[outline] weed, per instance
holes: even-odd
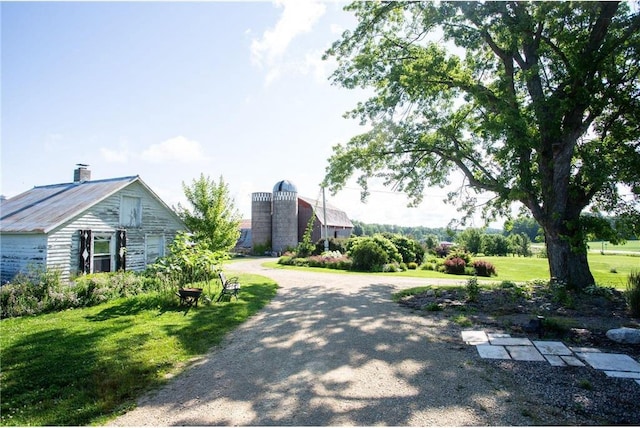
[[[465,316],[460,314],[453,318],[454,322],[462,327],[470,327],[474,324],[473,323],[470,319]]]
[[[629,310],[632,316],[637,318],[640,317],[640,271],[634,271],[629,274],[627,284],[627,288],[625,294],[625,296]]]
[[[591,382],[587,379],[580,379],[578,382],[578,387],[579,387],[586,390],[592,390],[593,388],[593,386]]]
[[[423,306],[422,309],[428,311],[432,312],[437,311],[442,311],[442,307],[437,303],[435,302],[433,302]]]

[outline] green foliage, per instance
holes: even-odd
[[[527,234],[522,233],[517,234],[510,234],[507,238],[507,242],[508,252],[514,255],[528,257],[532,255],[531,246],[531,242]]]
[[[344,255],[347,251],[348,238],[335,238],[331,237],[328,241],[329,247],[329,251],[337,251]],[[322,254],[325,250],[324,249],[325,239],[321,239],[316,242],[315,247],[313,254],[318,255]]]
[[[432,302],[428,304],[427,304],[422,307],[423,310],[432,312],[441,311],[443,309],[441,305],[436,302]]]
[[[530,242],[538,242],[543,240],[543,232],[536,220],[530,216],[522,215],[512,220],[507,220],[504,225],[504,229],[508,236],[524,234],[528,237]]]
[[[421,203],[427,187],[446,186],[452,174],[462,173],[473,192],[463,187],[449,194],[449,201],[459,205],[462,223],[480,209],[486,221],[508,213],[513,202],[521,203],[544,229],[549,255],[550,274],[572,285],[593,283],[583,246],[590,228],[579,213],[591,206],[597,215],[613,213],[629,227],[640,228],[638,205],[640,198],[640,153],[637,149],[638,109],[637,77],[640,71],[640,48],[639,13],[624,2],[354,2],[345,9],[356,14],[357,28],[345,32],[324,55],[338,61],[331,80],[347,89],[366,88],[374,93],[346,115],[369,125],[367,132],[353,137],[349,142],[334,147],[323,184],[336,193],[355,175],[364,200],[369,194],[368,182],[372,177],[408,194],[412,206]],[[476,192],[490,192],[493,198],[479,205]],[[507,249],[483,250],[484,254],[506,254]],[[446,42],[454,43],[464,54],[448,48]]]
[[[385,264],[389,263],[389,256],[385,249],[379,245],[376,241],[370,238],[360,238],[352,244],[349,251],[349,255],[353,263],[352,267],[355,270],[361,271],[378,272],[382,271]]]
[[[415,240],[399,234],[384,233],[383,236],[390,240],[395,246],[397,250],[400,254],[404,263],[414,262],[419,264],[423,262],[425,252],[421,245]]]
[[[254,244],[252,250],[252,254],[261,256],[271,251],[271,242],[266,242],[268,243],[262,243]]]
[[[207,248],[212,251],[229,251],[233,249],[240,235],[239,224],[241,218],[230,195],[228,186],[221,175],[217,183],[202,173],[199,178],[193,180],[189,187],[183,182],[183,190],[191,208],[186,208],[178,203],[177,212],[187,226],[195,235],[196,240],[202,241]]]
[[[302,242],[300,242],[296,250],[297,256],[304,258],[310,256],[313,252],[316,246],[311,242],[311,237],[313,230],[313,226],[316,218],[315,211],[310,217],[306,226]]]
[[[221,269],[221,263],[229,257],[228,253],[224,251],[210,251],[208,241],[193,241],[193,236],[185,232],[180,232],[175,237],[168,249],[170,254],[159,259],[148,268],[148,273],[156,275],[175,288],[186,286],[193,283],[212,281]]]
[[[483,229],[472,228],[468,228],[456,235],[455,241],[463,248],[470,253],[476,254],[481,251],[482,243],[482,238],[484,234]]]
[[[640,318],[640,271],[635,270],[630,273],[628,277],[627,286],[625,293],[625,298],[630,312],[633,317]]]
[[[493,234],[486,234],[482,236],[482,243],[481,247],[482,251],[485,255],[494,256],[506,256],[509,252],[509,245],[507,239],[503,235]]]
[[[478,299],[480,291],[480,287],[476,276],[474,276],[467,280],[465,288],[467,296],[467,300],[470,302],[474,302]]]
[[[102,273],[80,276],[69,284],[60,282],[59,272],[52,270],[33,269],[24,274],[19,274],[9,283],[0,288],[1,317],[5,318],[59,311],[66,309],[93,306],[104,302],[122,297],[130,297],[150,291],[156,291],[162,289],[162,282],[131,272],[122,271],[107,273]]]

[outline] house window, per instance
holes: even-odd
[[[165,254],[164,235],[146,235],[146,263],[147,265],[155,263],[159,257],[163,257]]]
[[[91,230],[79,230],[79,272],[84,274],[102,272],[109,272],[117,270],[126,270],[126,230],[119,230],[115,232],[95,232]]]
[[[141,198],[137,197],[123,196],[121,201],[120,218],[120,225],[127,227],[141,227]]]
[[[95,234],[93,242],[93,273],[102,272],[111,272],[113,248],[114,248],[113,241],[113,234],[106,235],[100,234]]]

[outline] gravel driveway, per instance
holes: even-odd
[[[457,326],[424,318],[392,302],[390,294],[404,288],[425,284],[425,280],[408,278],[385,278],[363,275],[346,275],[263,268],[259,258],[230,264],[228,270],[259,274],[274,279],[280,286],[277,296],[261,311],[227,336],[221,345],[213,348],[207,355],[163,388],[141,399],[137,408],[110,422],[111,425],[298,425],[523,425],[545,422],[531,418],[533,412],[524,408],[521,390],[504,371],[480,359],[474,348],[463,344]]]

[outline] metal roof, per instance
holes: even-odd
[[[323,205],[322,201],[316,200],[301,196],[297,197],[311,206],[314,211],[316,216],[322,225],[338,227],[353,227],[353,224],[350,220],[345,212],[334,206],[326,202],[326,222],[325,219]]]
[[[47,233],[125,187],[137,181],[150,191],[138,176],[130,176],[119,178],[100,180],[76,182],[42,186],[38,186],[14,197],[3,201],[0,206],[0,231],[16,233]]]

